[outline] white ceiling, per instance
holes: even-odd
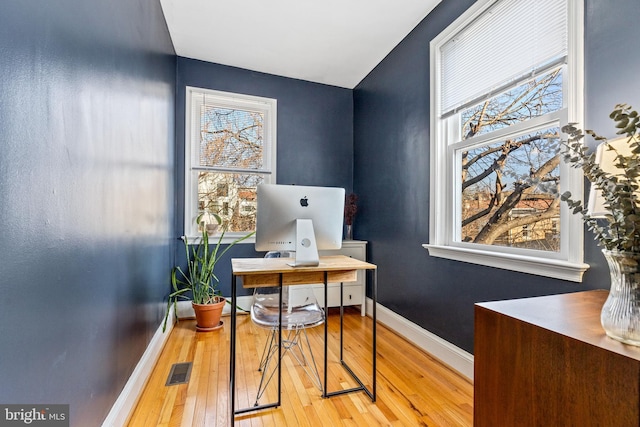
[[[348,88],[353,88],[442,0],[173,0],[160,0],[177,55],[262,72]]]

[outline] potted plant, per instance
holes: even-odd
[[[198,243],[190,246],[188,239],[184,237],[184,244],[187,263],[187,269],[186,273],[179,265],[173,268],[171,274],[171,280],[173,291],[169,296],[163,327],[165,331],[171,305],[173,304],[177,320],[177,299],[191,299],[196,317],[196,330],[201,331],[208,331],[217,329],[222,326],[220,319],[226,300],[221,294],[218,287],[219,281],[215,274],[216,265],[222,256],[234,245],[252,236],[253,232],[243,236],[235,240],[222,249],[226,227],[223,226],[215,244],[210,242],[206,224],[202,224],[202,234]],[[222,225],[222,219],[216,214],[211,214],[216,220],[218,225]],[[195,220],[200,223],[202,215]],[[191,293],[191,297],[184,294]]]
[[[610,269],[611,283],[610,293],[602,309],[601,322],[608,336],[628,344],[640,345],[640,156],[640,119],[637,112],[625,104],[618,104],[610,116],[616,123],[617,133],[623,137],[610,141],[591,130],[583,132],[572,125],[563,126],[562,130],[571,136],[564,145],[564,159],[570,166],[582,169],[585,176],[600,195],[603,205],[604,215],[595,214],[580,201],[573,199],[571,193],[566,192],[560,196],[576,214],[580,213],[588,229],[594,233],[599,245],[603,247],[603,253]],[[600,156],[588,150],[581,142],[586,134],[603,143],[599,148]],[[605,152],[611,164],[605,161]]]

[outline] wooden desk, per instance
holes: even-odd
[[[474,395],[474,426],[612,426],[619,427],[640,425],[640,348],[623,344],[607,337],[600,324],[600,312],[609,291],[597,290],[576,293],[475,304]]]
[[[269,287],[280,286],[280,301],[282,301],[282,286],[290,286],[313,283],[323,283],[325,295],[325,313],[327,313],[327,290],[329,282],[340,282],[342,292],[342,283],[357,281],[357,270],[369,270],[373,272],[372,287],[373,308],[372,313],[372,369],[372,390],[368,389],[343,360],[343,300],[340,301],[340,362],[360,386],[349,389],[327,392],[327,342],[328,334],[327,321],[324,322],[324,373],[323,398],[358,391],[365,391],[374,402],[376,398],[376,316],[377,294],[377,267],[372,264],[342,255],[320,257],[320,265],[313,267],[293,267],[287,264],[294,261],[290,258],[232,258],[232,288],[231,305],[235,308],[237,289],[237,278],[241,279],[244,288]],[[281,364],[278,362],[278,401],[273,403],[235,410],[236,327],[236,310],[231,309],[230,366],[230,397],[231,419],[235,420],[235,415],[252,411],[280,406],[281,384]],[[280,319],[278,356],[281,360],[281,352],[282,332]]]

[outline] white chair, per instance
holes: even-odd
[[[322,325],[325,320],[325,312],[318,304],[312,289],[307,286],[283,286],[282,293],[282,357],[288,353],[292,354],[296,360],[300,364],[315,386],[322,392],[322,385],[315,360],[311,348],[307,334],[306,329]],[[277,369],[277,363],[270,368],[271,362],[278,359],[278,322],[280,309],[279,304],[279,288],[275,287],[255,288],[250,312],[252,321],[257,325],[269,330],[269,336],[265,344],[258,369],[262,374],[254,406],[258,406],[258,402]],[[280,252],[269,252],[265,257],[280,257]]]

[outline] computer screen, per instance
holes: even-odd
[[[340,249],[342,244],[345,192],[344,188],[270,184],[262,184],[257,187],[257,215],[255,245],[256,251],[286,251],[295,252],[294,266],[309,266],[318,265],[318,250]]]

